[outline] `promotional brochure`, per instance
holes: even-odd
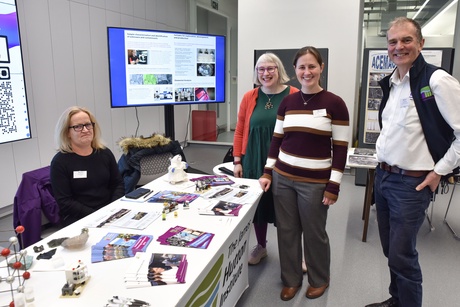
[[[99,228],[104,227],[117,227],[134,229],[143,230],[159,217],[161,216],[161,211],[144,211],[132,210],[123,208],[113,210],[107,213],[93,221],[88,224],[88,227],[95,227]]]
[[[133,259],[126,272],[124,277],[124,281],[126,288],[133,288],[185,283],[185,279],[188,265],[186,254],[150,253],[139,252]]]
[[[226,175],[211,175],[209,176],[204,176],[190,179],[190,181],[196,182],[200,181],[205,183],[207,185],[213,186],[226,185],[230,185],[235,183]]]
[[[151,202],[170,202],[174,201],[178,203],[183,203],[186,201],[191,202],[199,197],[199,195],[197,194],[190,193],[186,192],[182,192],[165,190],[166,191],[161,191],[152,196],[148,201]]]
[[[202,209],[198,210],[199,214],[204,215],[229,216],[238,216],[239,212],[243,205],[224,201],[220,201],[216,204],[214,204]]]
[[[108,233],[97,243],[91,247],[91,263],[114,260],[134,257],[137,252],[145,252],[148,246],[153,239],[153,236],[149,235],[114,233]]]
[[[171,228],[166,232],[162,235],[158,237],[157,241],[164,245],[178,246],[185,247],[197,248],[206,249],[209,245],[211,241],[214,236],[214,234],[202,231],[192,229],[180,226],[176,226]]]

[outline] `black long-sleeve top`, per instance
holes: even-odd
[[[114,156],[110,149],[106,148],[99,150],[94,150],[92,154],[88,156],[80,156],[74,153],[64,153],[60,152],[55,155],[51,163],[51,180],[54,196],[59,206],[61,221],[62,225],[68,225],[94,212],[124,195],[124,185]]]

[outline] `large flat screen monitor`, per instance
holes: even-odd
[[[112,27],[108,27],[108,44],[110,79],[111,103],[112,108],[188,104],[213,103],[225,102],[225,76],[226,40],[225,36],[191,33]]]
[[[25,83],[23,71],[23,65],[16,4],[14,0],[2,0],[0,3],[0,144],[20,140],[32,138],[31,137],[28,108],[27,104]]]

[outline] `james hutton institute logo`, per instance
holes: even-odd
[[[432,93],[431,91],[431,88],[428,86],[424,86],[426,87],[421,88],[420,94],[421,92],[422,101],[425,101],[434,95]]]

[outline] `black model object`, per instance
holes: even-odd
[[[230,169],[229,169],[225,167],[219,167],[219,170],[224,173],[228,175],[234,176],[233,170],[232,172]]]

